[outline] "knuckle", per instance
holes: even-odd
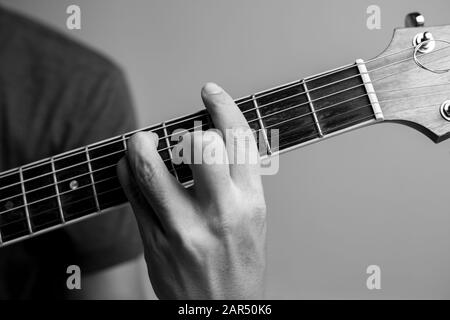
[[[214,207],[209,209],[219,214],[211,216],[209,220],[209,228],[214,231],[215,234],[226,235],[231,235],[236,233],[240,234],[252,230],[260,230],[266,227],[266,214],[267,210],[264,198],[258,198],[246,197],[248,198],[239,200],[239,198],[234,201],[237,205],[229,207],[230,202],[219,204],[214,204]]]
[[[160,170],[150,163],[145,161],[140,161],[139,165],[137,167],[138,171],[137,178],[141,183],[150,184],[154,181],[156,177],[157,177],[161,174]]]
[[[250,222],[253,226],[257,227],[264,226],[266,223],[267,207],[264,198],[262,197],[257,196],[250,200],[249,206],[249,210],[247,211],[247,215]]]
[[[266,204],[264,200],[256,202],[253,207],[252,214],[255,219],[259,221],[265,221],[267,213],[267,208]]]
[[[203,255],[207,252],[206,248],[211,244],[212,240],[207,232],[202,228],[196,228],[194,227],[189,229],[185,228],[181,229],[171,235],[171,241],[176,247],[181,248],[188,252],[197,256]]]

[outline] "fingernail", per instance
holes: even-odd
[[[221,87],[214,83],[207,83],[204,87],[204,92],[207,94],[218,94],[222,92],[223,91]]]

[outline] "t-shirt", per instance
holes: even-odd
[[[135,129],[135,118],[128,89],[122,72],[114,63],[92,50],[32,20],[0,8],[0,172]],[[79,265],[82,275],[92,273],[136,257],[142,252],[138,229],[131,209],[127,206],[42,235],[0,248],[0,299],[13,298],[64,298],[67,292],[66,281],[69,275],[66,268],[71,265]]]

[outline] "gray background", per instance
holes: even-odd
[[[281,156],[280,173],[264,178],[269,217],[267,298],[450,298],[450,211],[448,207],[450,184],[450,141],[435,145],[424,136],[408,127],[391,124],[381,124],[356,131]],[[141,125],[152,124],[198,110],[201,105],[199,90],[205,81],[217,81],[234,96],[238,97],[348,63],[357,58],[370,59],[382,51],[390,40],[393,28],[403,25],[405,13],[418,10],[425,15],[429,26],[450,23],[448,0],[410,1],[354,1],[181,0],[102,0],[0,0],[4,4],[37,18],[106,53],[124,67],[130,83]],[[82,31],[65,30],[66,7],[70,4],[79,4],[82,10]],[[366,27],[366,7],[374,3],[381,7],[382,30],[369,31]],[[372,264],[380,265],[382,271],[381,290],[367,290],[366,285],[366,267]]]

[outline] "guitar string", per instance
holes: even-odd
[[[304,83],[306,84],[312,81],[353,68],[357,67],[357,64],[352,64],[345,67],[326,72],[317,76],[313,76],[298,80],[287,87],[283,87],[273,91],[268,92],[243,102],[239,102],[240,98],[234,101],[239,105],[244,104],[251,101],[255,101],[263,97],[301,85]],[[377,68],[372,69],[368,72],[364,72],[323,85],[315,88],[309,89],[307,93],[310,93],[338,83],[347,81],[347,80],[367,74],[407,61],[412,61],[410,57],[387,64]],[[299,93],[258,106],[258,108],[253,108],[242,111],[243,114],[254,111],[291,98],[302,94],[306,94],[307,90],[303,92]],[[188,118],[184,118],[165,127],[168,128],[184,122],[197,119],[208,115],[207,113],[203,113],[206,110],[202,110],[195,113],[202,113],[200,116],[193,116]],[[148,127],[138,129],[109,139],[107,140],[112,140],[138,132],[147,131],[155,126],[154,124]],[[406,51],[411,50],[411,48],[407,48],[396,52],[366,61],[365,64],[396,54]],[[93,150],[104,147],[110,144],[121,142],[122,141],[111,141],[108,143],[97,145],[99,142],[93,144],[87,147],[93,146],[88,150]],[[450,46],[446,46],[446,47],[438,49],[428,53],[424,53],[423,56],[430,55],[445,49]],[[398,73],[394,73],[377,80],[382,80]],[[81,154],[86,147],[85,147],[79,148]],[[164,129],[160,127],[153,130],[155,131]],[[157,126],[161,125],[165,122],[155,125]],[[56,160],[61,160],[66,157],[63,157]],[[311,80],[305,82],[306,78]],[[364,86],[364,83],[363,83],[358,86]],[[434,59],[428,63],[436,61]],[[165,136],[158,140],[166,138]],[[72,154],[67,155],[69,158]],[[411,51],[415,51],[413,47]],[[76,149],[71,151],[76,151]],[[407,70],[402,71],[406,72]]]
[[[40,178],[48,176],[85,164],[116,154],[116,153],[124,151],[124,149],[116,151],[107,154],[87,160],[75,163],[75,164],[53,170],[49,172],[21,181],[16,182],[6,186],[0,187],[0,191],[4,189],[9,188],[16,185],[20,185]],[[323,96],[318,99],[312,100],[308,102],[303,103],[294,105],[284,109],[279,110],[257,118],[252,120],[247,121],[248,124],[273,116],[277,114],[291,110],[300,107],[309,105],[309,103],[316,102],[319,100],[336,95],[354,88],[362,86],[360,85],[356,86],[327,95]],[[366,93],[340,102],[330,106],[323,108],[317,111],[321,111],[341,104],[358,98],[369,96],[370,95]],[[185,132],[187,133],[199,128],[201,128],[207,124],[205,123],[188,129],[179,130],[178,134]],[[161,137],[158,138],[158,141],[164,140],[167,138],[173,138],[178,135],[172,134]],[[173,147],[170,146],[156,150],[160,152],[171,149]],[[317,112],[311,112],[303,114],[307,116]],[[116,143],[123,144],[123,140],[114,142]],[[51,163],[45,163],[42,165],[48,165]],[[251,111],[255,111],[257,108],[250,110]],[[70,156],[76,155],[78,154],[70,154]],[[35,190],[29,190],[29,192],[36,191]],[[126,138],[125,141],[129,139],[130,138]]]
[[[11,211],[27,206],[35,204],[41,201],[45,201],[51,198],[63,195],[68,193],[77,191],[85,187],[94,186],[104,181],[105,180],[100,180],[92,184],[87,184],[74,190],[68,190],[63,192],[59,192],[59,194],[55,194],[39,200],[25,204],[20,207],[16,207],[0,212],[0,215],[9,211]],[[338,115],[328,117],[330,119],[350,113],[362,108],[370,106],[370,104],[362,106],[347,111]],[[270,126],[266,127],[266,129],[269,128],[274,127],[286,121],[281,121],[283,122],[276,123]],[[50,184],[45,186],[45,188],[52,188],[57,186],[57,184]],[[289,121],[297,120],[304,115],[299,116],[294,118],[286,119]],[[89,173],[80,174],[80,176],[88,176],[91,174]],[[22,197],[24,194],[19,194],[12,197]],[[306,126],[311,126],[315,125],[314,121]],[[258,129],[253,132],[256,133],[262,131],[262,129]],[[7,198],[0,201],[1,202],[7,201],[10,198]],[[76,177],[71,177],[73,178],[66,180],[70,181]],[[169,172],[174,172],[174,170],[169,169]],[[106,169],[106,168],[96,170],[98,171]],[[34,191],[29,191],[25,194],[33,192]],[[117,176],[107,178],[117,178]],[[309,138],[309,136],[302,138]],[[58,182],[58,186],[59,184],[62,182]],[[125,151],[124,149],[120,151]],[[116,166],[117,164],[112,165]]]
[[[81,165],[90,161],[84,161],[86,162],[81,162],[72,166],[65,167],[53,172],[48,173],[40,176],[34,177],[31,179],[26,180],[21,182],[17,182],[16,184],[20,184],[27,181],[39,178],[43,176],[52,174],[55,172],[66,170],[70,168],[71,167]],[[270,114],[266,115],[261,118],[264,118],[275,115],[275,114],[286,111],[295,107],[298,107],[302,105],[301,103],[300,105],[296,105],[285,109],[279,110]],[[338,94],[344,91],[346,91],[354,88],[358,86],[354,87],[348,88],[344,90],[339,91],[332,94]],[[275,101],[271,103],[275,103],[292,97],[293,96],[289,96]],[[92,159],[92,161],[97,160],[103,157],[108,156],[108,154],[103,156]],[[310,102],[313,102],[318,100],[324,98],[328,96],[324,96]],[[170,149],[172,147],[167,147],[167,148],[157,150],[160,152],[166,149]],[[4,187],[0,188],[0,190],[4,188],[8,188],[12,186],[11,185]],[[165,136],[159,139],[160,140],[166,138],[170,137],[169,136]],[[247,122],[249,123],[255,121],[259,120],[258,119],[254,119],[254,120]],[[35,189],[31,190],[28,190],[28,192],[32,192],[37,190]],[[434,85],[434,86],[445,85],[443,84],[439,84],[438,85]],[[375,71],[377,69],[372,69],[371,72]],[[405,89],[396,89],[399,90],[407,90]],[[302,93],[300,94],[305,94],[306,91]],[[59,183],[64,182],[64,180],[59,182]],[[123,150],[118,151],[122,153]],[[17,196],[13,196],[9,198],[16,197]],[[357,97],[356,97],[352,99],[354,99],[359,98]],[[74,155],[75,154],[70,154],[70,156]],[[438,50],[446,49],[442,48]],[[379,79],[375,80],[373,81],[378,81]],[[259,106],[260,109],[263,106]],[[188,132],[190,131],[188,130],[184,130]],[[198,127],[194,127],[193,129],[197,128]],[[408,88],[411,89],[415,89],[413,88]],[[383,90],[386,91],[390,91],[388,90]],[[364,95],[360,96],[361,97],[366,95]],[[254,111],[252,110],[247,110],[250,111]],[[395,62],[393,63],[397,63],[399,62]],[[388,77],[390,76],[392,75],[388,75]],[[309,114],[305,114],[305,116],[307,115]],[[112,153],[116,153],[118,152],[114,152]],[[68,179],[66,180],[70,180],[72,179]],[[415,87],[418,88],[420,87]],[[308,113],[311,114],[313,113]],[[116,143],[118,142],[113,142]],[[168,159],[164,160],[165,161]]]
[[[43,174],[8,185],[0,188],[0,190],[7,188],[44,177],[55,174],[61,171],[65,171],[71,168],[96,161],[103,158],[108,157],[117,153],[125,151],[125,148],[117,151],[84,161],[79,162],[73,165],[68,166]],[[246,122],[249,124],[287,111],[310,104],[307,102],[305,103],[297,104],[284,109],[282,109]],[[408,90],[448,85],[448,82],[443,84],[438,84],[405,88],[386,90],[379,90],[378,93]],[[363,94],[323,108],[314,112],[310,112],[303,114],[306,116],[316,113],[352,100],[368,96],[370,94]],[[309,102],[315,102],[321,99],[342,93],[343,92],[360,86],[355,86],[324,96]],[[188,129],[181,130],[177,133],[185,132],[189,132],[198,128],[203,128],[206,124],[204,124]],[[175,137],[174,133],[161,137],[158,140]],[[169,146],[164,148],[158,149],[158,153],[170,149],[174,146]],[[60,183],[69,181],[74,179],[68,179],[57,182]],[[28,190],[28,192],[33,192],[39,190],[37,187],[36,189]],[[92,173],[98,171],[93,169]],[[372,82],[380,81],[377,79]],[[169,159],[164,159],[164,161],[171,160]],[[118,141],[117,143],[122,143],[122,141]],[[10,198],[18,196],[11,196]],[[49,166],[49,163],[45,164]],[[44,186],[43,188],[48,186]]]
[[[20,184],[24,182],[27,182],[34,179],[40,178],[41,176],[50,175],[60,171],[66,170],[74,166],[78,166],[88,162],[98,160],[100,157],[91,160],[79,163],[72,166],[61,168],[59,170],[26,180],[17,183],[15,184]],[[274,115],[280,113],[285,112],[289,110],[307,104],[301,104],[299,105],[292,106],[288,108],[279,110],[275,112],[268,114],[260,118],[266,118]],[[329,95],[324,96],[312,101],[313,102],[323,98],[337,94],[351,89],[356,87],[352,87],[344,90],[339,91]],[[356,99],[360,97],[368,96],[368,94],[358,96],[348,100],[350,100]],[[57,183],[61,183],[67,181],[73,180],[74,176],[70,179],[63,180]],[[36,188],[38,189],[28,190],[25,194],[36,191],[40,188]],[[158,152],[159,152],[172,148],[167,146],[167,148],[159,149]],[[5,201],[11,198],[19,196],[20,195],[15,195],[17,196],[12,196],[6,199],[0,200],[1,201]],[[391,90],[393,91],[411,89],[415,88],[404,88],[406,89],[401,89]],[[259,118],[247,122],[250,123],[255,121],[259,121]],[[13,185],[9,185],[1,188],[0,189],[8,188]],[[347,100],[338,103],[336,105],[348,102]],[[45,188],[47,187],[57,185],[55,184],[42,187],[41,188]],[[314,113],[313,112],[302,115],[305,116],[309,115]],[[439,84],[437,85],[431,85],[434,86],[440,86],[446,84]],[[124,150],[118,151],[113,153],[123,152]],[[385,92],[392,91],[390,90],[382,90]],[[158,140],[170,137],[166,136]],[[97,170],[98,171],[107,168],[102,168]],[[88,175],[95,171],[91,172],[84,175]],[[169,159],[164,159],[163,161],[171,160]],[[375,71],[377,69],[373,69],[371,72]],[[101,156],[105,157],[109,155],[107,155]],[[438,50],[446,49],[442,48]],[[303,95],[306,91],[302,93]],[[271,103],[276,103],[276,101]],[[71,156],[75,154],[70,154]],[[410,50],[411,48],[406,49]],[[320,109],[322,110],[326,108]],[[420,86],[425,87],[427,86]],[[196,127],[192,128],[195,129]],[[379,81],[378,80],[373,81]],[[394,62],[397,63],[399,62]],[[286,97],[289,98],[291,97]],[[279,99],[282,100],[284,99]],[[331,107],[333,106],[328,106]],[[247,110],[250,111],[252,110]]]
[[[51,227],[47,225],[57,222],[62,225],[62,221],[59,217],[59,219],[50,220],[43,224],[35,226],[36,227],[42,228],[42,227],[46,228]],[[12,224],[17,223],[28,220],[27,216],[22,218],[15,220],[2,224],[0,224],[0,228],[2,228]],[[42,215],[48,212],[55,210],[59,211],[59,207],[55,207],[50,209],[46,209],[44,212],[40,212],[37,214],[30,217],[30,218],[34,218]],[[97,194],[101,196],[114,191],[122,189],[122,187],[117,187]],[[81,202],[86,200],[93,199],[93,196],[87,196],[89,197],[82,198],[72,202],[68,205]],[[89,213],[83,216],[85,216],[101,212],[102,210],[96,207],[91,209],[95,211],[88,211],[92,213]],[[7,235],[10,237],[12,237],[25,231],[29,231],[28,226],[24,229],[15,233]],[[3,243],[7,243],[9,241],[16,240],[14,239],[10,240],[3,241]],[[26,235],[29,235],[35,233],[34,231],[30,233]],[[0,246],[1,248],[1,243]]]
[[[349,124],[354,123],[356,124],[363,123],[362,120],[366,120],[373,119],[373,115],[370,115],[363,117],[341,124],[330,129],[330,131],[338,130],[342,127],[347,127]],[[90,195],[90,196],[79,199],[75,201],[69,203],[64,205],[69,205],[90,199],[95,197],[94,195]],[[5,224],[0,224],[0,228],[10,224],[20,222],[28,219],[27,217],[23,217],[23,218],[12,221]],[[53,210],[59,210],[59,207],[54,207],[38,213],[38,214],[33,215],[33,218],[46,213]],[[101,195],[112,192],[123,188],[117,187],[97,194]],[[286,144],[279,146],[277,151],[279,151],[286,146],[290,145],[292,143],[286,143]],[[317,133],[301,138],[306,139],[305,142],[311,137],[317,136]],[[278,123],[271,126],[279,125],[280,123],[287,122],[295,120],[296,119],[288,119]],[[45,224],[50,224],[54,222],[61,222],[60,218],[55,220],[49,221]],[[92,208],[93,212],[86,215],[94,214],[100,211],[96,208]],[[93,186],[95,184],[88,184],[82,187],[83,188]],[[118,177],[110,177],[102,181],[104,181]],[[345,113],[337,115],[333,117],[341,116]],[[357,108],[360,108],[370,106],[370,104],[368,105]],[[347,113],[354,111],[355,110],[349,110]],[[299,142],[295,142],[295,144],[301,144]],[[433,106],[432,104],[427,106]],[[14,234],[8,236],[14,236]],[[43,225],[37,226],[42,227]],[[309,125],[313,125],[313,123]],[[76,189],[78,190],[82,188]],[[23,232],[24,230],[20,231]]]
[[[348,122],[332,128],[329,130],[339,130],[340,127],[346,127],[350,123],[363,123],[362,120],[373,118],[373,114],[368,116],[364,117],[354,120]],[[12,223],[16,223],[28,219],[26,216],[25,218],[19,219],[9,222],[5,224],[0,224],[0,228],[1,228]],[[33,218],[46,213],[53,210],[59,210],[59,207],[53,207],[55,208],[48,209],[33,216]],[[121,187],[117,187],[103,192],[98,193],[98,195],[101,195],[112,192],[116,190],[122,189]],[[80,202],[94,197],[96,196],[92,195],[91,196],[83,198],[65,205],[68,205]],[[54,222],[61,222],[60,218],[51,221],[47,221],[46,225],[50,224]],[[292,143],[288,143],[278,147],[278,151],[286,146]],[[317,133],[303,138],[303,139],[307,139],[314,136],[317,136]],[[97,208],[92,208],[94,211],[88,215],[98,212]],[[117,177],[110,177],[102,181],[104,181],[115,178]],[[295,119],[288,119],[282,122],[287,122]],[[93,184],[82,186],[85,187],[94,186]],[[41,225],[37,227],[42,227],[45,225]],[[11,234],[10,237],[16,234]],[[298,141],[294,143],[299,144]],[[22,229],[19,233],[24,231]],[[432,104],[427,106],[433,106]],[[341,116],[341,114],[335,116]],[[275,124],[279,125],[280,123]],[[7,242],[11,240],[5,241]],[[369,106],[371,105],[366,105]]]
[[[355,120],[348,121],[330,129],[331,130],[338,130],[342,127],[345,127],[353,123],[359,123],[363,120],[373,119],[373,115],[368,115],[370,116],[361,117]],[[50,208],[33,215],[29,218],[34,218],[41,215],[54,210],[60,210],[59,206]],[[22,222],[20,221],[28,220],[27,216],[2,224],[0,224],[0,228],[2,228],[13,223]],[[94,199],[95,195],[90,195],[90,196],[82,198],[72,202],[65,204],[65,206],[81,202],[91,198]],[[35,202],[33,203],[29,203],[26,205],[31,205],[40,202],[48,200],[58,196],[59,195],[53,195]],[[95,184],[87,184],[75,190],[72,190],[65,192],[66,193],[79,190],[83,188],[93,187]],[[118,190],[123,189],[120,187],[115,187],[115,188],[99,193],[101,195]],[[307,140],[311,137],[318,135],[316,134],[307,136],[302,138]],[[9,210],[18,210],[25,207],[25,205]],[[291,144],[290,143],[279,146],[278,151],[285,146]],[[50,223],[58,221],[62,221],[59,219],[54,219],[56,220],[46,222]],[[95,210],[91,213],[99,212],[96,207],[91,209]],[[118,177],[110,177],[102,181],[104,181],[116,178]],[[287,119],[286,122],[294,120],[295,119]],[[4,214],[6,212],[0,212],[0,216]],[[64,193],[60,193],[62,196]],[[37,227],[42,227],[41,225]],[[8,235],[13,236],[14,235]]]
[[[29,190],[24,193],[20,193],[6,198],[0,199],[0,203],[14,198],[32,193],[43,189],[61,184],[65,182],[72,181],[77,178],[92,174],[102,170],[109,169],[117,164],[113,164],[84,173],[46,185]],[[91,164],[95,161],[117,154],[125,152],[127,149],[121,149],[102,156],[77,163],[76,164],[55,170],[49,173],[43,174],[2,188],[7,188],[44,177],[55,174],[61,171],[66,171],[69,169],[90,163]],[[368,96],[364,94],[348,99],[344,100],[332,105],[323,108],[314,112],[308,112],[301,115],[303,117],[332,108],[347,102]],[[298,104],[293,106],[288,107],[249,121],[246,123],[250,124],[264,119],[296,108],[304,104]],[[449,85],[450,83],[446,83],[444,84],[440,84],[420,86],[387,90],[379,90],[378,93],[399,91],[404,90],[409,90]],[[160,153],[173,148],[173,145],[168,147],[163,148],[156,150]],[[182,130],[182,131],[191,132],[190,130],[205,126],[206,124],[189,129]],[[161,156],[164,162],[171,161],[171,158],[165,158]],[[167,139],[170,136],[166,136]]]
[[[28,190],[24,193],[11,196],[1,199],[0,202],[4,202],[13,198],[29,194],[36,191],[49,187],[55,186],[61,184],[65,182],[74,180],[76,178],[84,176],[112,167],[112,165],[94,170],[90,170],[89,172],[75,176],[59,181],[55,183],[39,187],[34,189]],[[80,166],[84,164],[91,163],[102,158],[116,154],[126,151],[126,149],[122,149],[117,151],[92,159],[78,163],[74,165],[62,168],[58,170],[35,177],[31,179],[25,180],[23,182],[27,182],[33,180],[61,171],[65,171],[70,168]],[[391,90],[382,90],[378,92],[387,92],[405,90],[409,90],[422,88],[440,86],[447,85],[449,84],[436,84],[434,85],[420,86],[408,88],[395,89]],[[323,108],[317,111],[322,111],[335,106],[363,97],[367,96],[367,94],[357,96]],[[288,111],[302,105],[302,104],[298,105],[295,105],[285,109],[281,109],[275,112],[265,115],[261,119]],[[165,147],[167,148],[158,149],[159,153],[166,150],[173,148],[171,147]],[[313,114],[313,111],[308,113],[302,114],[302,117],[307,116]],[[259,118],[248,121],[249,124],[253,122],[259,121]],[[170,158],[164,159],[163,157],[164,162],[172,160]],[[15,184],[17,185],[23,183],[19,182]],[[190,129],[184,131],[190,132]],[[3,187],[3,188],[10,187],[10,186]],[[205,125],[204,123],[202,127]],[[195,129],[196,127],[192,128]]]
[[[334,74],[353,68],[357,67],[357,64],[352,64],[344,67],[313,76],[308,77],[303,80],[297,81],[291,85],[279,88],[279,89],[262,94],[254,98],[244,101],[239,102],[238,105],[253,101],[274,93],[286,90],[304,83],[306,84],[312,81]],[[308,90],[309,93],[337,83],[345,81],[352,78],[359,77],[363,74],[368,74],[387,67],[406,61],[411,60],[411,57],[394,62],[371,70],[366,73],[362,73],[349,77],[318,87]],[[408,48],[382,56],[371,59],[364,62],[366,64],[392,56],[410,50],[414,50],[414,46],[413,48]],[[77,149],[71,151],[74,153],[70,153],[64,156],[54,160],[59,161],[71,156],[84,153],[85,147]],[[259,106],[258,108],[262,108],[293,97],[297,95],[306,94],[306,91],[293,95]],[[23,171],[29,170],[49,163],[42,163],[46,159],[42,159],[37,164],[32,166],[28,165],[23,165]],[[89,150],[95,150],[95,149],[107,146],[109,144],[118,143],[121,141],[110,141],[109,143],[97,145],[93,144]],[[109,139],[107,140],[112,140],[136,132],[145,131],[155,126],[153,125],[146,128],[138,129],[129,133]],[[180,121],[170,124],[167,128],[175,125],[184,122],[207,115],[206,113],[193,118],[181,119]],[[423,54],[423,56],[432,54],[448,48],[446,46],[428,53]],[[3,178],[18,173],[13,171],[5,174],[0,177]],[[255,108],[243,111],[243,113],[254,111],[257,109]],[[156,128],[155,130],[160,130],[163,128]],[[364,84],[358,85],[363,87]]]
[[[86,164],[91,164],[95,161],[120,153],[124,153],[127,149],[121,149],[102,156],[77,163],[76,164],[55,170],[49,173],[41,174],[41,175],[12,184],[2,188],[9,188],[15,185],[17,185],[58,173],[58,172],[63,171]],[[104,167],[93,170],[89,170],[88,172],[81,174],[46,185],[26,191],[25,193],[20,193],[6,198],[0,199],[0,202],[4,202],[13,198],[23,196],[42,189],[55,186],[61,184],[65,182],[72,181],[77,178],[90,175],[97,172],[118,165],[116,164]],[[275,112],[268,114],[259,118],[247,121],[248,124],[253,123],[268,117],[288,111],[297,107],[301,106],[303,104],[298,104],[300,105],[295,105],[288,108],[279,110]],[[328,109],[359,98],[367,96],[366,94],[347,99],[338,103],[320,109],[320,111],[326,110]],[[206,125],[206,123],[199,126],[193,128],[181,130],[186,132],[190,132],[195,129]],[[156,150],[160,153],[173,148],[173,146],[163,148]],[[311,112],[307,113],[303,114],[300,116],[303,117],[314,114]],[[163,158],[161,155],[163,162],[171,161],[170,157],[168,158]],[[262,131],[259,129],[257,132]]]
[[[307,93],[305,92],[300,93],[283,98],[264,105],[259,106],[259,108],[279,102],[288,99],[292,98],[294,96]],[[46,160],[42,160],[37,164],[23,169],[23,171],[33,169],[40,166],[49,164],[47,162],[41,163]],[[82,154],[85,149],[86,148],[82,148],[83,150],[77,153],[75,150],[64,157],[57,159],[57,161],[64,159],[64,158],[79,154]],[[369,72],[373,72],[379,69],[384,68],[390,65],[400,63],[404,61],[411,59],[409,58],[401,60],[392,63],[372,70]],[[348,77],[341,80],[330,83],[324,86],[319,87],[309,90],[311,93],[313,90],[317,90],[329,85],[340,82],[353,77]],[[77,165],[83,164],[81,163],[75,165],[62,168],[60,168],[61,171]],[[445,47],[434,51],[429,53],[434,53],[441,50],[445,49]],[[247,110],[242,113],[244,113],[256,110],[256,108],[254,109]],[[342,91],[350,90],[359,86],[355,86]],[[121,142],[122,141],[111,141],[109,144]],[[167,138],[167,135],[158,139],[161,140]],[[383,57],[383,58],[395,54],[394,52],[390,54]],[[96,147],[104,147],[108,144],[104,144]],[[28,180],[40,178],[40,176],[34,177]],[[1,187],[0,190],[10,187],[11,186]],[[145,129],[139,129],[135,131],[145,131]],[[182,122],[189,121],[188,119],[183,119]],[[24,181],[20,181],[14,184],[20,184]],[[410,50],[412,48],[401,50],[402,51]],[[295,86],[299,85],[301,81],[298,83],[294,84]],[[54,173],[51,172],[45,175],[50,175]],[[358,77],[361,75],[355,75],[354,77]],[[173,123],[169,127],[174,125],[177,123]],[[9,174],[13,174],[17,172],[12,172]],[[262,98],[258,95],[258,99]],[[375,61],[377,58],[371,60]],[[205,116],[204,114],[199,117]],[[352,67],[356,67],[353,64]],[[274,92],[270,92],[271,95]],[[161,130],[160,128],[155,130]],[[4,175],[3,178],[8,175]],[[364,84],[358,85],[363,86]],[[339,92],[334,93],[338,94]],[[371,61],[365,62],[367,63]],[[93,148],[89,150],[93,150]],[[196,127],[192,128],[195,129]],[[281,88],[284,89],[286,88]],[[325,97],[320,97],[323,98]],[[97,159],[100,157],[96,158]]]
[[[68,190],[64,192],[54,195],[32,202],[3,211],[0,212],[0,216],[6,213],[13,211],[44,201],[72,192],[75,192],[81,189],[86,187],[95,186],[96,183],[93,184],[87,184],[74,190]],[[364,119],[374,118],[373,114],[359,119],[350,121],[343,123],[335,128],[330,129],[332,130],[341,127],[346,127],[349,123],[358,122]],[[343,113],[327,117],[329,119],[339,117],[348,113],[354,112],[357,108],[358,109],[365,107],[372,106],[369,104],[354,108],[349,110]],[[266,127],[266,129],[280,125],[280,124],[296,120],[304,115],[300,115],[300,116],[288,119],[271,125]],[[401,98],[379,101],[382,102],[411,98],[412,97],[401,97]],[[318,135],[316,133],[305,137],[301,137],[305,140]],[[435,93],[431,94],[415,96],[416,97],[420,97],[432,95],[437,94]],[[107,179],[117,178],[117,176],[114,176]],[[264,129],[260,129],[255,131],[256,133]],[[59,208],[57,207],[48,210],[53,210]],[[307,125],[315,125],[314,122]],[[103,182],[102,181],[98,181],[97,183]],[[446,91],[440,93],[446,93]],[[53,184],[48,186],[54,186]],[[66,204],[70,206],[70,203]],[[0,229],[2,226],[0,223]],[[278,150],[282,147],[281,145]],[[32,217],[37,216],[36,214]],[[278,134],[279,136],[282,134]],[[14,220],[17,222],[18,220]]]

